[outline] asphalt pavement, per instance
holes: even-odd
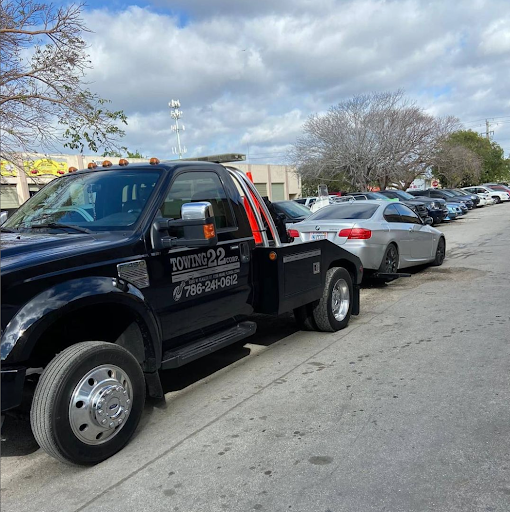
[[[165,401],[149,401],[136,436],[122,452],[93,468],[64,465],[37,448],[26,419],[7,417],[2,432],[1,485],[1,511],[45,512],[160,511],[204,512],[245,511],[319,512],[510,511],[510,284],[510,203],[478,209],[450,224],[440,226],[447,239],[447,259],[442,267],[419,268],[410,276],[382,286],[365,286],[362,292],[360,317],[354,317],[347,329],[331,334],[296,331],[291,314],[279,319],[259,318],[259,332],[244,345],[235,345],[164,376]]]

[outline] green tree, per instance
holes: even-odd
[[[147,157],[142,155],[139,151],[140,150],[135,150],[135,152],[130,152],[128,149],[127,153],[127,157],[130,158],[142,159]]]
[[[146,158],[137,150],[135,152],[131,152],[124,146],[119,149],[114,149],[103,152],[102,157],[109,157],[122,158],[125,154],[124,158],[138,159],[142,159]]]
[[[481,165],[480,182],[508,181],[510,178],[510,166],[504,156],[504,152],[500,145],[495,142],[488,139],[471,130],[459,130],[448,136],[446,140],[446,144],[452,146],[462,146],[470,150],[481,158]],[[466,183],[466,185],[473,185],[478,183]]]

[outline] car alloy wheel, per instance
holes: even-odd
[[[390,245],[387,249],[384,257],[383,264],[383,272],[388,273],[396,273],[398,269],[398,254],[397,250],[394,245]]]

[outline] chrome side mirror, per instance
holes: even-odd
[[[155,219],[151,231],[151,240],[154,250],[160,250],[165,248],[182,247],[207,247],[216,245],[218,241],[213,209],[211,203],[204,201],[205,202],[187,203],[183,204],[181,208],[181,219],[165,219],[159,218]]]

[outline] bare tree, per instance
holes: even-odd
[[[312,115],[304,125],[304,135],[298,139],[291,153],[291,160],[303,178],[343,179],[350,183],[351,187],[364,189],[376,184],[383,189],[390,184],[405,188],[418,175],[431,165],[432,157],[437,150],[438,141],[458,126],[455,118],[438,119],[426,113],[412,102],[404,97],[403,91],[399,91],[357,96],[330,109],[325,115]]]
[[[478,182],[481,176],[482,168],[482,160],[480,156],[464,146],[460,145],[444,144],[434,157],[434,174],[438,177],[449,187],[455,187],[461,184],[465,183],[469,184]]]
[[[80,16],[83,3],[57,8],[49,4],[40,4],[33,0],[3,0],[0,8],[1,66],[0,77],[0,119],[1,141],[0,157],[16,164],[16,152],[34,152],[54,149],[57,143],[69,148],[81,151],[86,147],[95,153],[100,146],[110,150],[117,147],[117,139],[125,134],[116,124],[126,122],[126,117],[122,111],[109,111],[106,107],[107,101],[89,91],[83,81],[86,69],[91,66],[82,34],[87,31]]]

